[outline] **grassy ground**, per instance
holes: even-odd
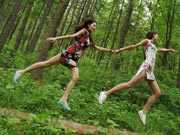
[[[72,131],[66,130],[63,131],[59,129],[54,125],[44,125],[40,122],[48,118],[55,119],[65,120],[96,126],[100,126],[109,129],[115,128],[139,133],[145,135],[180,135],[180,110],[180,90],[172,86],[173,81],[170,85],[166,85],[160,74],[156,77],[162,81],[158,81],[162,95],[151,108],[147,115],[147,122],[146,126],[143,126],[138,118],[137,111],[141,109],[147,100],[151,93],[150,89],[144,81],[129,90],[116,93],[109,97],[103,105],[98,105],[98,96],[100,91],[108,89],[121,82],[129,80],[134,73],[126,73],[122,71],[110,70],[104,70],[102,66],[98,66],[92,61],[87,61],[92,65],[88,67],[85,58],[79,66],[80,70],[80,79],[75,87],[69,97],[68,102],[72,109],[70,112],[64,111],[57,105],[57,101],[61,97],[70,78],[70,73],[67,69],[60,65],[59,65],[45,69],[44,78],[41,86],[30,78],[29,73],[22,77],[19,84],[15,86],[12,82],[12,79],[15,69],[0,69],[0,108],[15,109],[23,112],[36,114],[38,119],[31,121],[19,121],[18,119],[14,120],[13,118],[5,117],[0,117],[0,129],[6,129],[8,133],[27,134],[61,134],[76,134]],[[163,74],[168,76],[166,79],[172,81],[171,76],[169,78],[168,72]],[[21,124],[21,128],[17,126]],[[106,133],[98,133],[102,135]]]

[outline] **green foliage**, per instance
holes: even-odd
[[[37,116],[30,120],[22,120],[8,116],[6,117],[0,116],[0,135],[12,134],[14,135],[35,134],[46,134],[50,135],[59,134],[77,134],[73,131],[67,129],[61,124],[48,123],[48,119],[55,120],[67,120],[91,125],[100,126],[107,128],[96,132],[93,134],[107,134],[107,130],[114,128],[121,129],[125,129],[134,132],[138,132],[144,135],[180,135],[180,91],[176,88],[178,71],[177,65],[179,57],[175,54],[168,55],[168,62],[166,67],[161,67],[162,64],[163,54],[157,55],[155,74],[161,90],[161,96],[153,105],[147,115],[147,125],[143,126],[140,122],[136,112],[142,108],[152,92],[147,83],[143,81],[129,90],[126,90],[116,93],[109,97],[103,105],[99,105],[97,101],[98,97],[100,91],[104,91],[109,89],[120,83],[128,81],[135,74],[144,58],[142,48],[138,48],[129,52],[124,52],[115,56],[106,53],[98,66],[95,60],[99,53],[93,50],[89,53],[89,57],[82,58],[79,63],[79,69],[80,79],[72,91],[68,99],[68,103],[73,110],[69,112],[65,111],[57,105],[57,102],[62,95],[71,77],[70,72],[65,66],[58,65],[44,69],[43,83],[42,87],[35,81],[31,79],[28,73],[21,78],[18,85],[13,85],[12,80],[15,70],[23,68],[34,63],[40,41],[43,40],[43,34],[47,32],[45,28],[41,33],[35,51],[31,54],[25,54],[24,51],[32,31],[36,29],[42,18],[42,8],[46,1],[35,0],[31,13],[28,19],[27,26],[23,36],[22,44],[17,52],[13,52],[14,45],[16,41],[16,37],[20,29],[25,12],[20,12],[21,18],[17,27],[7,41],[0,55],[0,104],[1,108],[16,109],[20,111],[33,113]],[[143,1],[140,7],[140,1],[133,1],[134,5],[131,21],[124,45],[125,46],[136,43],[145,38],[146,32],[152,29],[158,32],[160,38],[157,44],[158,48],[164,47],[166,42],[167,35],[170,22],[167,22],[168,14],[171,10],[172,0],[160,1],[152,1]],[[107,48],[117,49],[120,41],[124,19],[129,5],[129,1],[125,1],[120,20],[119,29],[117,23],[120,9],[122,5],[122,1],[118,0],[99,0],[89,7],[95,11],[93,15],[97,22],[97,28],[96,32],[92,34],[95,43],[100,46],[107,46]],[[65,25],[66,28],[63,32],[61,28],[57,28],[57,35],[61,33],[69,34],[73,33],[73,27],[78,21],[79,15],[85,5],[84,1],[80,0],[75,7],[77,1],[73,1],[73,6],[67,8],[72,8]],[[171,48],[179,49],[180,35],[179,19],[180,15],[179,0],[178,0],[176,6],[174,19],[170,43]],[[16,1],[6,1],[0,12],[0,31],[1,33]],[[58,46],[60,42],[52,49],[48,56],[49,57],[60,52],[59,48],[64,50],[70,41],[63,42],[63,46]],[[59,1],[55,0],[50,12],[46,20],[55,17],[56,11]],[[112,20],[110,25],[109,34],[106,45],[102,41],[108,29],[108,20]],[[23,3],[27,8],[28,0],[24,0]],[[109,15],[114,3],[113,15]],[[117,28],[118,30],[117,36],[114,34]],[[68,26],[72,27],[66,32]],[[149,16],[149,10],[153,16]],[[71,17],[72,12],[76,14]],[[116,40],[113,41],[114,36],[116,36]],[[35,22],[38,17],[38,23]],[[72,9],[77,8],[77,10]]]
[[[97,65],[94,60],[85,57],[79,62],[80,79],[68,98],[68,102],[72,109],[70,112],[62,110],[57,104],[58,99],[62,96],[65,88],[70,79],[70,71],[64,67],[60,65],[45,69],[44,77],[43,81],[44,85],[40,87],[37,82],[33,81],[29,76],[29,74],[24,75],[20,80],[20,84],[16,85],[12,84],[12,78],[14,73],[14,69],[0,69],[0,106],[4,108],[15,109],[25,112],[34,113],[38,115],[31,120],[21,120],[9,117],[0,117],[0,129],[3,133],[28,134],[75,134],[74,132],[56,124],[46,123],[47,119],[65,119],[71,121],[78,122],[90,125],[101,126],[109,129],[113,128],[124,129],[134,132],[137,132],[148,135],[177,135],[180,133],[179,129],[180,123],[180,105],[178,101],[180,100],[180,94],[179,89],[175,88],[176,81],[169,79],[174,76],[168,70],[163,71],[163,74],[168,77],[159,80],[162,74],[159,69],[156,73],[156,77],[160,86],[162,95],[151,108],[147,116],[147,125],[143,126],[138,118],[137,111],[141,109],[152,92],[145,81],[141,82],[136,86],[130,89],[116,93],[109,97],[103,105],[98,105],[98,96],[100,91],[109,89],[117,84],[129,80],[133,73],[127,73],[122,70],[107,70],[101,65]],[[97,134],[103,134],[104,130],[94,133]],[[166,86],[166,80],[170,81]]]
[[[63,125],[59,124],[50,123],[47,121],[47,117],[43,117],[43,118],[40,116],[38,116],[34,118],[29,120],[24,121],[19,119],[8,117],[0,117],[1,122],[0,123],[0,124],[4,126],[0,126],[0,130],[1,132],[0,134],[5,135],[11,134],[16,135],[22,135],[26,134],[30,135],[37,134],[41,134],[56,135],[54,134],[63,135],[70,135],[75,134],[75,132],[65,128]]]

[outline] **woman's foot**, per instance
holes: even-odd
[[[141,121],[145,126],[146,123],[146,114],[142,111],[144,110],[140,110],[139,112],[138,110],[139,117]]]
[[[105,95],[106,92],[100,92],[99,99],[98,98],[99,104],[103,104],[103,103],[107,97],[106,93]]]
[[[20,72],[21,71],[16,71],[14,75],[13,81],[16,85],[19,81],[19,80],[20,74],[19,76]]]
[[[69,106],[60,100],[58,101],[58,105],[59,105],[65,110],[70,111],[71,109]]]

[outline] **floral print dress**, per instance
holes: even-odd
[[[140,75],[141,72],[145,70],[146,71],[147,79],[150,80],[155,80],[155,76],[153,72],[155,66],[155,62],[157,50],[156,46],[150,41],[152,40],[149,40],[149,42],[145,47],[144,45],[146,59],[145,60],[140,67],[137,73],[136,74],[136,75]]]
[[[85,53],[86,48],[90,46],[89,31],[88,33],[87,29],[84,28],[83,30],[85,31],[85,34],[77,37],[76,39],[75,37],[75,41],[73,45],[69,46],[66,50],[61,53],[60,59],[60,63],[70,68],[73,67],[77,67],[78,61],[81,56]]]

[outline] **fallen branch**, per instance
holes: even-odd
[[[116,135],[139,135],[139,134],[126,131],[123,131],[115,129],[108,129],[108,130],[102,127],[98,127],[86,125],[78,123],[66,121],[64,120],[53,121],[55,120],[47,119],[48,123],[53,123],[60,124],[64,125],[67,129],[73,130],[77,132],[77,134],[87,133],[92,134],[98,131],[107,131],[108,134],[113,135],[111,134]],[[9,110],[4,108],[0,108],[0,115],[3,116],[10,116],[12,117],[21,119],[25,120],[34,119],[32,118],[37,116],[36,115],[31,113],[26,113],[20,112],[16,110]]]

